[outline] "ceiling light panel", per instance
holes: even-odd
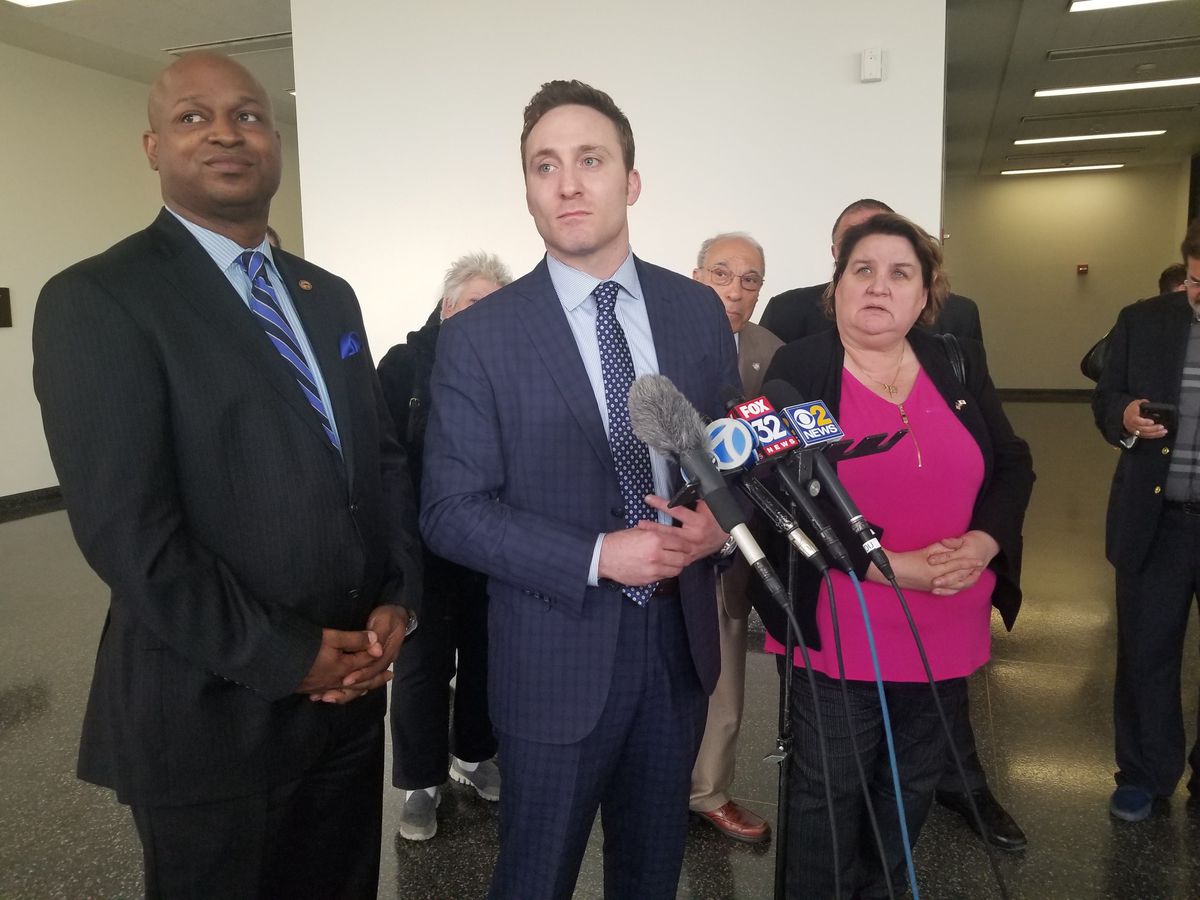
[[[1040,98],[1114,92],[1200,85],[1200,76],[1150,81],[1083,86],[1077,87],[1038,90],[1034,92],[1034,96]]]
[[[1137,6],[1165,2],[1173,2],[1173,0],[1073,0],[1069,9],[1070,12],[1083,12],[1131,6]]]
[[[1004,170],[999,174],[1004,175],[1045,174],[1053,173],[1074,172],[1119,169],[1124,167],[1124,164],[1107,164],[1103,165],[1073,166],[1064,166],[1049,168],[1039,168]]]
[[[9,0],[9,2],[25,7],[39,7],[66,2],[70,2],[70,0]]]
[[[1140,131],[1120,132],[1039,138],[1023,139],[1014,140],[1014,145],[1028,145],[1058,143],[1143,137],[1158,136],[1166,133],[1165,129]]]

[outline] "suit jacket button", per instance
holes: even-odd
[[[610,513],[617,518],[624,519],[625,515],[625,508],[622,506],[615,506],[610,509]]]
[[[349,510],[352,514],[356,514],[359,509],[359,505],[352,502],[349,506]]]
[[[1169,455],[1170,451],[1170,447],[1163,447],[1161,452],[1163,456]]]
[[[1161,486],[1155,486],[1154,490],[1154,494],[1159,494],[1163,491],[1162,490]]]

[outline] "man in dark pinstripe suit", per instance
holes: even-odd
[[[634,258],[629,246],[627,210],[641,191],[629,122],[607,95],[579,82],[550,82],[528,104],[521,144],[528,206],[548,253],[535,270],[443,325],[432,381],[433,404],[422,493],[424,535],[433,551],[489,575],[489,691],[504,783],[500,814],[500,856],[490,895],[521,900],[570,897],[597,807],[605,830],[605,896],[646,899],[674,897],[686,838],[690,775],[719,661],[712,555],[726,540],[706,508],[665,510],[679,473],[628,438],[627,385],[615,389],[619,374],[664,373],[703,413],[720,416],[720,389],[738,385],[734,339],[713,289]],[[647,497],[627,487],[635,469],[643,474]]]
[[[268,207],[280,180],[280,145],[265,92],[247,71],[224,57],[196,53],[166,69],[152,87],[144,150],[160,178],[165,207],[151,227],[52,278],[39,297],[34,329],[34,378],[51,452],[79,547],[112,591],[83,729],[79,777],[112,788],[130,808],[143,842],[147,896],[375,898],[378,874],[386,671],[414,621],[421,577],[412,528],[411,484],[375,376],[356,299],[346,282],[266,243]]]

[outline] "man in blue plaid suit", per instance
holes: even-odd
[[[546,83],[526,107],[521,147],[528,206],[548,253],[535,270],[444,325],[432,379],[432,408],[423,492],[422,530],[433,551],[489,575],[489,693],[505,787],[500,810],[500,856],[489,896],[521,899],[570,897],[596,810],[600,808],[605,835],[605,896],[674,898],[686,839],[690,772],[704,727],[706,701],[720,670],[712,558],[727,541],[706,508],[669,510],[665,499],[679,483],[678,470],[630,436],[626,404],[631,376],[655,372],[668,376],[700,412],[718,417],[722,387],[739,385],[734,338],[713,289],[634,258],[629,247],[627,211],[641,192],[629,122],[607,95],[578,81]]]

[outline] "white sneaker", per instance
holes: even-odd
[[[441,796],[440,788],[435,788],[432,797],[426,790],[404,791],[400,817],[400,835],[405,839],[415,841],[423,841],[431,839],[437,832],[436,810],[440,803]]]
[[[492,758],[478,763],[473,770],[467,770],[458,758],[452,756],[449,771],[451,778],[459,783],[473,788],[480,797],[493,803],[500,799],[501,777],[498,766]]]

